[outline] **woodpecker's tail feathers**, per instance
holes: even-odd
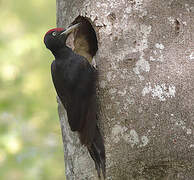
[[[101,179],[101,174],[105,180],[106,171],[105,162],[106,164],[105,155],[105,151],[104,142],[99,130],[97,126],[96,130],[96,134],[92,143],[90,147],[88,147],[88,150],[91,156],[95,163],[95,168],[96,168],[99,179]]]

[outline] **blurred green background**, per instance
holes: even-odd
[[[1,0],[0,5],[1,9],[0,14],[0,19],[1,23],[0,30],[0,180],[60,180],[64,179],[64,167],[62,141],[57,111],[56,95],[52,84],[50,72],[50,65],[53,59],[52,55],[45,47],[43,43],[43,38],[46,31],[56,26],[56,4],[55,0]]]

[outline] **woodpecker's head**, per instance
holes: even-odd
[[[46,46],[49,50],[54,51],[63,47],[66,45],[66,40],[68,36],[72,31],[80,26],[80,23],[76,23],[78,24],[73,25],[66,29],[62,28],[55,28],[50,30],[45,34],[44,38],[44,42]]]

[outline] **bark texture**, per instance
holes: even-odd
[[[104,134],[107,162],[107,179],[112,180],[145,180],[149,179],[189,180],[194,179],[194,67],[194,0],[94,0],[57,0],[57,24],[61,27],[67,27],[76,17],[81,16],[88,17],[91,21],[97,35],[99,49],[95,57],[99,72],[99,103],[100,109],[99,116],[101,129]],[[64,146],[64,152],[66,167],[66,180],[93,179],[97,179],[94,165],[85,148],[80,145],[77,135],[71,132],[67,120],[66,113],[59,102],[59,113],[62,131]]]

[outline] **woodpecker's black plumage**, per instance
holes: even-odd
[[[46,46],[53,54],[56,57],[51,66],[51,70],[53,82],[57,93],[67,112],[68,120],[70,127],[72,131],[78,131],[81,143],[87,147],[90,154],[95,163],[95,165],[99,178],[102,171],[102,173],[105,178],[105,151],[103,139],[97,126],[97,118],[96,113],[97,109],[96,98],[96,91],[97,71],[84,57],[77,54],[72,51],[72,49],[66,46],[66,40],[69,34],[73,29],[78,27],[80,24],[76,24],[66,30],[62,28],[58,28],[52,29],[46,33],[44,38],[44,42]]]

